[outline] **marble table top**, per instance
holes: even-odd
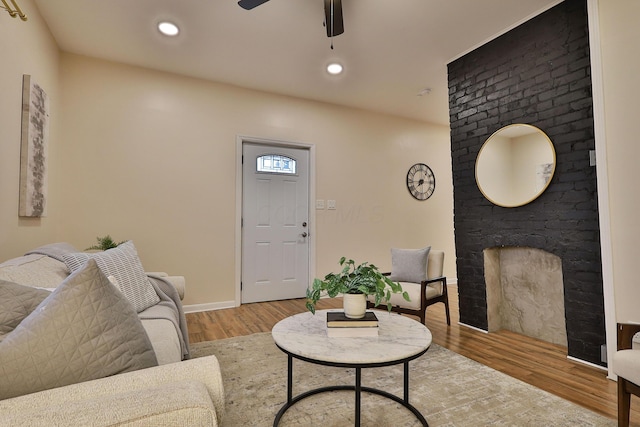
[[[319,310],[314,314],[307,312],[291,316],[277,323],[272,330],[273,339],[279,347],[292,354],[323,362],[354,364],[368,364],[385,363],[402,360],[418,354],[428,349],[432,341],[432,334],[423,324],[410,318],[385,311],[375,310],[379,323],[379,335],[375,337],[327,337],[326,316],[327,311],[343,311],[335,310]]]

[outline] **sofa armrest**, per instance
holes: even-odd
[[[154,277],[159,277],[168,282],[172,284],[177,291],[180,298],[183,301],[186,288],[186,281],[184,276],[170,276],[164,272],[146,272],[147,276]]]
[[[640,332],[640,324],[632,323],[617,323],[617,350],[632,349],[634,335]]]
[[[161,277],[167,277],[168,275],[168,273],[164,272],[144,272],[148,275],[156,276]]]
[[[0,415],[0,422],[4,425],[15,427],[51,427],[84,426],[101,427],[114,426],[145,427],[168,426],[218,426],[220,422],[204,384],[196,381],[182,381],[148,388],[132,392],[124,390],[120,394],[88,398],[82,401],[66,402],[62,405],[52,405],[38,408],[37,410],[27,409]]]
[[[441,282],[444,284],[446,284],[446,278],[445,276],[441,276],[439,277],[429,278],[423,281],[424,282],[428,284],[430,283]]]
[[[194,385],[184,386],[193,389],[205,387],[213,407],[218,424],[224,415],[224,392],[219,364],[215,356],[208,356],[121,374],[100,379],[52,389],[0,401],[0,425],[15,425],[7,422],[21,413],[39,418],[38,413],[45,411],[63,416],[67,407],[76,406],[91,408],[93,401],[104,402],[95,407],[96,417],[118,411],[120,406],[117,402],[131,400],[126,398],[125,394],[132,394],[138,396],[134,400],[140,405],[144,405],[145,397],[148,389],[166,389],[158,395],[167,394],[165,390],[172,387],[177,383],[199,383],[203,386]],[[28,419],[21,425],[36,425],[37,419]],[[103,404],[108,399],[114,401],[113,406]],[[41,419],[42,425],[46,425],[47,419]]]

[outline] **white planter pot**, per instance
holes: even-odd
[[[364,317],[366,310],[366,296],[363,294],[343,294],[343,304],[344,312],[346,317],[356,319]]]

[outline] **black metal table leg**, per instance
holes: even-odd
[[[356,371],[355,397],[355,426],[360,427],[361,419],[361,368],[357,366]]]
[[[288,357],[287,390],[287,401],[279,410],[274,420],[273,426],[277,427],[282,417],[286,411],[300,401],[314,395],[332,391],[355,391],[355,426],[360,427],[361,423],[361,396],[363,391],[369,393],[378,395],[392,400],[400,404],[413,413],[418,420],[424,427],[428,427],[428,424],[424,416],[414,406],[409,403],[409,361],[413,360],[426,352],[426,348],[423,352],[401,361],[393,361],[382,364],[365,364],[359,365],[325,362],[321,362],[290,353],[284,350]],[[346,367],[355,369],[355,385],[337,385],[318,388],[304,392],[294,397],[293,392],[293,357],[308,362],[328,366]],[[369,387],[362,387],[362,368],[370,368],[384,366],[389,366],[400,363],[404,363],[404,375],[403,382],[404,394],[403,398],[381,390]]]
[[[292,360],[292,356],[288,354],[288,371],[287,392],[287,402],[291,404],[292,396],[292,386],[293,382],[292,365],[293,365]]]
[[[323,387],[307,391],[296,396],[289,402],[285,403],[276,415],[273,425],[274,427],[278,426],[282,417],[286,411],[300,401],[314,395],[332,391],[356,391],[356,387],[349,385],[339,385],[337,386],[333,386]],[[360,392],[356,396],[360,396],[362,391],[385,397],[394,401],[400,404],[412,412],[424,427],[428,427],[428,423],[422,414],[412,405],[400,397],[384,391],[368,387],[360,387]],[[359,425],[360,419],[360,415],[358,411],[356,414],[356,425]]]
[[[404,366],[404,401],[409,404],[409,363],[405,361]]]

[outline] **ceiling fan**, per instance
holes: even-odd
[[[333,37],[342,34],[344,31],[343,18],[341,0],[324,0],[325,20],[325,25],[328,37]],[[238,5],[244,9],[250,10],[270,0],[238,0]]]

